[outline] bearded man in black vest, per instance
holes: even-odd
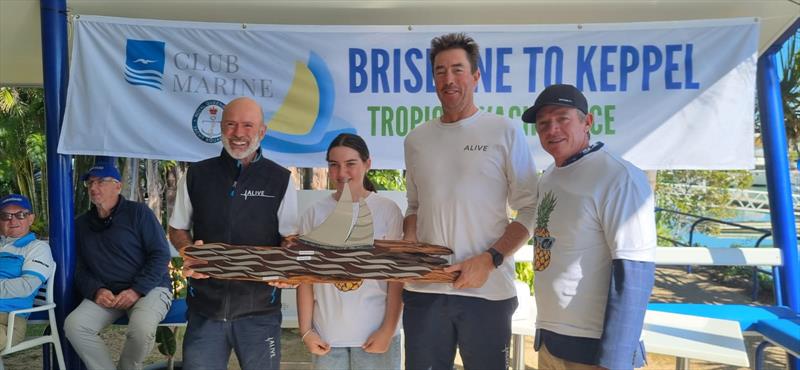
[[[221,123],[221,134],[224,148],[219,156],[192,164],[185,175],[179,182],[174,211],[169,223],[169,235],[173,245],[181,249],[191,244],[222,243],[245,245],[279,246],[283,237],[296,233],[297,221],[296,191],[289,170],[262,156],[260,145],[267,131],[260,105],[250,98],[236,98],[225,106]],[[183,369],[226,369],[231,350],[235,351],[242,369],[279,369],[280,361],[281,311],[281,284],[215,279],[187,269],[189,278],[187,327],[183,345]]]

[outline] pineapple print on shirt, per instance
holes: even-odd
[[[549,266],[551,259],[551,249],[556,238],[551,237],[548,227],[550,216],[556,205],[557,199],[552,191],[548,191],[542,199],[537,210],[537,221],[534,234],[535,256],[534,267],[535,271],[543,271]]]
[[[362,283],[363,285],[363,280],[358,280],[354,281],[349,281],[337,282],[333,284],[337,289],[343,292],[346,292],[356,290],[361,287]]]

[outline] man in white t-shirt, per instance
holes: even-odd
[[[600,142],[589,145],[589,132],[594,120],[584,95],[572,85],[552,85],[545,89],[522,117],[525,122],[534,123],[542,146],[556,162],[545,170],[539,182],[539,202],[535,235],[536,274],[537,332],[534,346],[539,352],[540,369],[593,369],[599,367],[614,369],[629,369],[644,365],[644,350],[640,338],[644,316],[654,279],[654,264],[656,241],[653,194],[644,173],[632,164],[605,150]]]
[[[433,38],[430,52],[437,94],[442,106],[443,115],[418,127],[409,134],[405,142],[408,208],[404,224],[404,239],[447,246],[454,251],[448,271],[460,273],[455,283],[410,283],[405,285],[403,320],[405,335],[406,369],[452,369],[457,347],[466,369],[498,369],[507,367],[512,315],[517,305],[516,292],[513,283],[515,271],[512,255],[529,238],[535,215],[536,191],[536,175],[532,157],[521,127],[500,116],[480,111],[473,101],[473,93],[480,77],[477,65],[479,47],[472,38],[460,33]],[[507,206],[518,211],[515,220],[509,221]]]

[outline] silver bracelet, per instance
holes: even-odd
[[[304,339],[309,333],[313,331],[313,328],[308,329],[305,333],[303,333],[301,337],[301,341],[304,341]]]

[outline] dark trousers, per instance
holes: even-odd
[[[280,364],[281,312],[271,314],[254,316],[225,321],[212,320],[200,315],[189,312],[187,326],[183,344],[183,369],[192,370],[218,370],[227,369],[230,355],[232,348],[235,353],[243,370],[279,370]]]
[[[458,348],[466,370],[491,370],[508,369],[509,344],[511,336],[511,317],[518,304],[517,297],[499,301],[493,301],[480,298],[440,294],[417,293],[403,290],[403,324],[405,335],[405,367],[409,370],[452,370],[457,347]]]

